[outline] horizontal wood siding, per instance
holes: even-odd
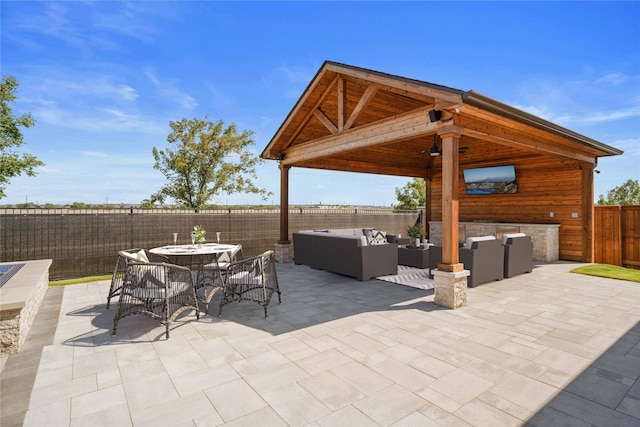
[[[498,166],[511,164],[515,165],[518,193],[505,195],[466,195],[463,173],[464,154],[461,154],[461,165],[459,175],[459,221],[466,221],[560,224],[560,238],[559,253],[561,259],[586,262],[588,254],[584,254],[583,192],[582,171],[579,162],[562,159],[551,155],[533,156],[529,158],[519,158],[494,164],[487,164],[482,166]],[[442,198],[441,185],[441,171],[439,162],[434,166],[431,205],[431,220],[441,221]],[[575,212],[578,217],[572,217]],[[552,211],[554,216],[550,217]]]

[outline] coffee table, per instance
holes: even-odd
[[[398,264],[401,265],[424,269],[429,269],[429,250],[420,248],[410,248],[398,247]]]

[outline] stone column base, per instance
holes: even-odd
[[[275,243],[275,256],[276,262],[281,263],[293,263],[293,244],[290,243],[286,244]]]
[[[441,271],[436,269],[432,272],[434,276],[434,302],[439,305],[453,309],[461,308],[467,306],[467,278],[470,274],[470,271],[464,270],[457,272],[449,272]]]

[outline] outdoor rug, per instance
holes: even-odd
[[[429,271],[430,270],[398,265],[398,275],[392,275],[375,277],[379,280],[385,281],[398,284],[426,290],[433,289],[434,285],[433,279],[429,279]]]

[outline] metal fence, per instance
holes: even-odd
[[[207,232],[207,241],[216,241],[216,232],[221,232],[221,242],[242,244],[244,255],[251,256],[273,248],[279,237],[279,209],[256,210],[250,209],[195,210],[145,209],[0,209],[0,262],[42,259],[53,259],[49,278],[58,279],[111,274],[118,250],[138,247],[148,249],[173,243],[172,233],[178,232],[178,244],[190,244],[190,233],[194,225],[201,225]],[[374,227],[392,234],[406,234],[407,226],[414,223],[417,217],[417,212],[394,212],[388,209],[313,209],[302,208],[289,210],[289,233],[305,229]]]

